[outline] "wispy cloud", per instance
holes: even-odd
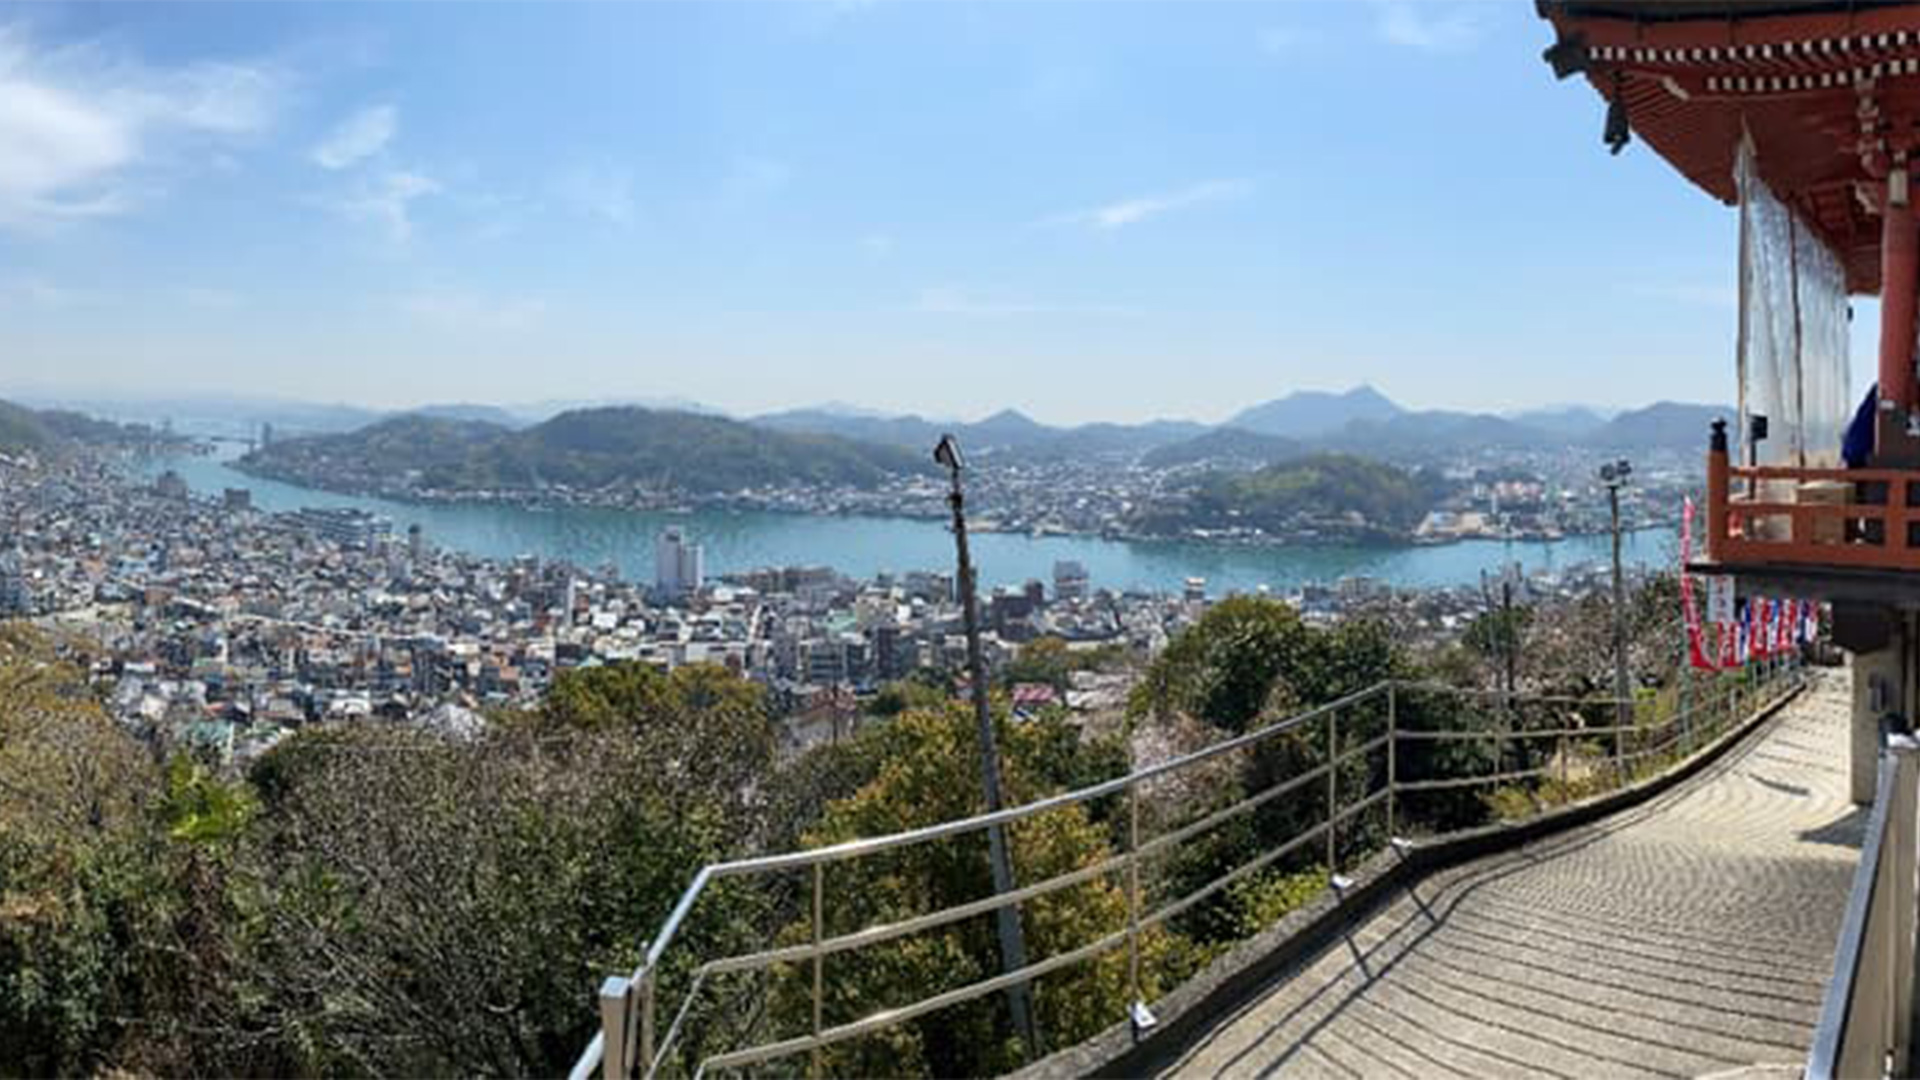
[[[16,25],[0,25],[0,228],[32,228],[126,212],[157,185],[148,172],[182,142],[240,139],[271,125],[282,93],[283,77],[269,64],[204,61],[169,67],[153,66],[93,42],[47,46]]]
[[[489,299],[467,292],[432,291],[410,294],[400,298],[397,305],[405,313],[439,328],[458,331],[515,331],[528,329],[540,321],[547,309],[546,302],[536,299]]]
[[[406,243],[413,234],[412,204],[419,199],[442,192],[442,186],[432,178],[417,172],[405,170],[391,170],[363,180],[356,191],[336,204],[337,209],[350,219],[374,223],[384,229],[390,239],[397,243]]]
[[[635,219],[631,172],[623,170],[580,167],[568,171],[555,179],[552,186],[554,196],[574,211],[599,218],[620,226],[630,226]]]
[[[322,168],[336,170],[347,168],[379,152],[393,138],[398,126],[398,111],[391,105],[377,105],[363,108],[341,121],[311,152],[312,160]]]
[[[1486,32],[1482,12],[1469,5],[1436,3],[1431,0],[1389,0],[1378,5],[1376,28],[1381,38],[1392,44],[1424,51],[1440,53],[1466,51],[1478,43]]]
[[[1110,305],[1081,305],[1042,303],[981,298],[965,289],[942,286],[922,289],[912,306],[913,311],[929,314],[994,317],[1032,315],[1097,315],[1112,316],[1133,314],[1131,309]]]
[[[896,246],[896,242],[893,236],[884,232],[871,232],[859,238],[859,248],[869,256],[876,259],[886,258],[892,254]]]
[[[1244,197],[1253,190],[1252,181],[1243,178],[1207,180],[1168,192],[1120,200],[1099,206],[1055,215],[1044,220],[1043,225],[1079,225],[1102,230],[1112,230],[1136,224],[1176,209]]]

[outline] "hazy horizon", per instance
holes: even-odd
[[[583,408],[634,406],[655,410],[692,411],[744,420],[790,412],[813,411],[882,418],[915,417],[933,423],[973,424],[1011,410],[1042,425],[1065,428],[1091,423],[1190,422],[1210,426],[1224,426],[1246,409],[1299,394],[1343,394],[1362,389],[1374,390],[1407,412],[1458,411],[1509,417],[1581,408],[1605,418],[1663,403],[1731,407],[1733,402],[1695,401],[1659,397],[1618,407],[1581,402],[1553,402],[1516,408],[1448,410],[1403,400],[1387,390],[1367,383],[1340,388],[1302,387],[1242,405],[1216,417],[1152,416],[1137,420],[1081,419],[1059,420],[1011,405],[968,414],[942,413],[925,409],[883,410],[838,400],[800,402],[754,412],[733,411],[692,399],[641,396],[582,399],[495,401],[449,398],[385,405],[354,401],[267,395],[175,393],[69,393],[14,390],[0,385],[0,398],[39,408],[121,407],[125,415],[150,415],[168,407],[217,407],[239,411],[249,408],[272,409],[348,410],[383,415],[399,415],[421,410],[459,408],[495,409],[524,418]]]

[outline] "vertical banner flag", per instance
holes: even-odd
[[[1681,554],[1680,588],[1683,607],[1683,616],[1690,662],[1693,668],[1704,670],[1717,670],[1719,665],[1714,658],[1709,656],[1704,645],[1703,630],[1693,587],[1692,576],[1685,571],[1691,556],[1691,538],[1694,515],[1694,503],[1688,496],[1684,501],[1680,542]]]

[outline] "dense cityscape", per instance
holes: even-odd
[[[201,745],[229,764],[243,764],[301,725],[327,721],[394,721],[471,736],[492,708],[537,702],[563,670],[634,661],[661,668],[717,663],[760,684],[791,748],[838,736],[863,714],[862,698],[916,672],[957,672],[964,666],[965,644],[951,569],[924,568],[857,581],[824,565],[707,573],[698,537],[670,528],[656,539],[651,580],[626,580],[611,566],[583,567],[531,555],[500,562],[445,549],[415,527],[400,534],[384,519],[353,509],[261,513],[243,487],[214,498],[195,495],[175,472],[145,481],[122,452],[93,449],[46,457],[30,453],[0,456],[0,497],[7,548],[0,556],[0,614],[23,615],[96,641],[103,651],[94,671],[119,719],[148,738]],[[995,589],[981,598],[987,661],[997,671],[1028,641],[1053,636],[1083,650],[1116,645],[1132,656],[1151,657],[1218,598],[1199,577],[1174,594],[1156,594],[1093,581],[1080,563],[1061,560],[1048,580]],[[1301,586],[1284,597],[1311,623],[1327,626],[1356,611],[1385,615],[1413,642],[1449,638],[1490,602],[1481,586],[1408,589],[1364,577]],[[1129,677],[1081,671],[1072,687],[1019,687],[1021,706],[1115,711],[1125,703]],[[1466,488],[1487,510],[1447,511],[1462,519],[1492,519],[1497,505],[1591,515],[1594,510],[1538,479]],[[1082,503],[1075,485],[1018,471],[982,485],[1006,518],[1020,515],[1020,493],[1050,492],[1049,507]],[[1605,568],[1536,575],[1527,585],[1537,599],[1584,594]]]

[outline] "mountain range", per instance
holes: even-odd
[[[754,417],[748,422],[785,431],[828,435],[926,450],[944,433],[954,433],[970,452],[1039,458],[1095,454],[1135,456],[1147,466],[1268,463],[1315,451],[1332,451],[1393,460],[1413,461],[1486,449],[1533,450],[1575,447],[1615,450],[1704,450],[1711,419],[1733,415],[1728,407],[1665,402],[1607,417],[1586,406],[1562,406],[1507,415],[1443,410],[1408,410],[1367,385],[1341,393],[1304,391],[1248,408],[1217,427],[1172,419],[1133,424],[1100,423],[1052,428],[1010,409],[973,423],[938,423],[915,416],[889,416],[824,409],[800,409]]]

